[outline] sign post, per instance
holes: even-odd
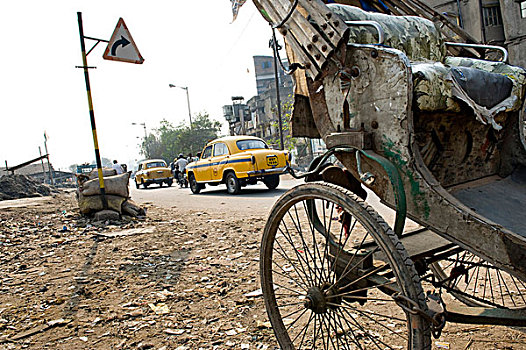
[[[103,56],[104,59],[141,64],[145,61],[140,54],[131,35],[122,18],[120,18],[114,31],[110,41],[88,37],[84,35],[83,29],[82,16],[82,12],[77,12],[81,47],[83,63],[83,66],[76,68],[83,68],[84,72],[91,124],[98,175],[101,198],[104,210],[108,208],[103,175],[102,166],[98,143],[91,91],[89,79],[89,73],[88,69],[93,67],[89,67],[87,61],[87,55],[101,42],[107,42],[108,45]],[[85,39],[88,39],[97,41],[91,49],[86,54]]]
[[[82,20],[82,13],[77,11],[79,30],[81,47],[83,63],[83,67],[88,101],[90,118],[95,151],[95,155],[98,173],[99,184],[101,197],[104,210],[108,208],[107,200],[105,190],[103,174],[101,161],[98,142],[96,128],[94,112],[90,86],[88,67],[87,60],[87,55],[86,53]]]

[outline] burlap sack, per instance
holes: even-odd
[[[78,197],[78,201],[80,212],[83,214],[88,214],[99,211],[103,210],[102,200],[100,195],[90,196],[84,196],[81,192]],[[108,209],[118,212],[120,215],[121,211],[122,203],[127,199],[119,196],[110,195],[106,195],[106,199],[108,204]]]
[[[131,199],[127,199],[122,205],[122,213],[133,217],[141,216],[145,216],[146,214],[145,209],[141,207]]]
[[[117,173],[115,169],[111,168],[102,168],[103,176],[104,177],[117,175]],[[96,168],[89,173],[89,180],[98,178],[98,171]]]
[[[109,195],[115,195],[126,198],[129,196],[129,190],[128,185],[129,181],[130,173],[125,173],[119,175],[104,177],[105,193]],[[91,196],[100,194],[99,181],[97,177],[95,179],[84,182],[79,188],[80,193],[85,196]]]

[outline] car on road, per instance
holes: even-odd
[[[158,184],[162,187],[164,183],[171,187],[173,180],[173,175],[171,169],[167,165],[165,161],[161,159],[152,159],[150,160],[145,160],[140,162],[138,168],[137,172],[135,174],[134,179],[137,189],[141,185],[145,188],[152,184]]]
[[[205,188],[206,184],[214,186],[221,184],[226,184],[228,194],[238,194],[242,187],[262,181],[270,189],[275,189],[279,184],[281,174],[285,173],[290,161],[290,153],[286,151],[274,150],[269,147],[265,141],[259,138],[250,136],[230,136],[217,139],[210,142],[205,146],[197,161],[188,164],[186,168],[187,175],[191,190],[196,194]]]

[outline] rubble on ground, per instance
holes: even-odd
[[[4,175],[0,177],[0,200],[7,200],[34,197],[49,196],[49,195],[58,193],[58,191],[53,187],[36,181],[30,177],[19,174],[14,174],[10,175]]]
[[[209,209],[161,208],[147,203],[148,217],[128,222],[96,222],[80,213],[74,193],[62,193],[39,201],[39,205],[15,206],[0,210],[0,349],[59,349],[64,350],[103,349],[151,349],[206,350],[227,349],[276,350],[278,346],[266,313],[258,279],[260,241],[266,214],[248,214],[243,208],[235,209],[227,218],[224,212]],[[502,326],[478,325],[457,325],[448,323],[437,342],[450,344],[450,349],[523,349],[526,341],[526,333]],[[379,303],[371,308],[385,308],[385,303]]]

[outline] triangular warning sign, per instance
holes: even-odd
[[[123,19],[120,18],[105,51],[103,55],[103,59],[141,64],[145,61],[139,52],[137,47]]]

